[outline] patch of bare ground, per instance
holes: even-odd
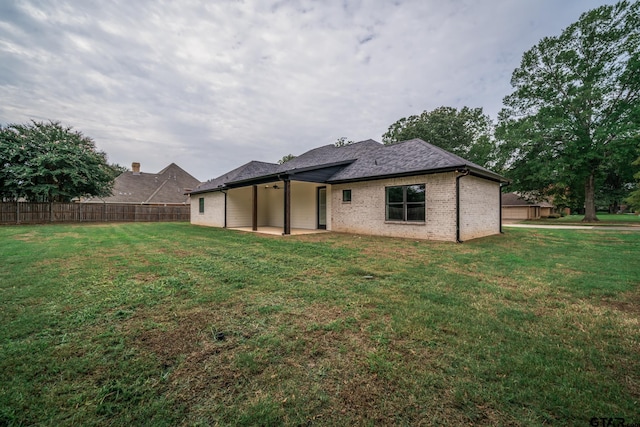
[[[197,412],[210,411],[217,405],[247,406],[264,392],[284,405],[305,400],[304,407],[309,413],[308,422],[337,422],[345,418],[355,423],[393,424],[394,416],[410,410],[415,412],[414,402],[405,395],[399,379],[392,376],[381,376],[369,367],[368,356],[378,351],[378,345],[367,330],[370,323],[386,320],[370,313],[366,320],[346,321],[351,314],[331,305],[313,304],[293,311],[269,313],[267,322],[241,307],[225,307],[210,310],[198,309],[176,314],[139,314],[130,319],[128,325],[136,345],[154,354],[169,372],[167,386],[170,395],[193,409],[189,417],[198,418]],[[224,331],[225,339],[216,339],[215,331]],[[414,360],[431,356],[413,353]],[[143,326],[150,321],[159,326],[150,328]],[[402,357],[394,351],[395,357]]]
[[[219,310],[207,310],[199,309],[181,313],[165,312],[157,313],[139,312],[128,321],[126,327],[128,331],[134,338],[134,342],[141,347],[155,354],[162,363],[168,367],[173,366],[179,359],[192,353],[201,351],[204,342],[209,342],[216,330],[214,325],[222,320]],[[149,324],[154,326],[144,326]]]
[[[20,234],[11,237],[15,240],[26,242],[30,242],[36,240],[40,241],[40,237],[38,235],[35,231],[32,231],[32,232]]]
[[[634,290],[618,295],[615,300],[613,299],[604,299],[603,302],[605,305],[610,307],[623,313],[635,316],[640,316],[640,294],[639,290]]]

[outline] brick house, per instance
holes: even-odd
[[[516,192],[502,194],[502,216],[503,220],[531,220],[535,219],[546,218],[555,212],[555,208],[553,204],[546,201],[531,200]]]
[[[418,138],[386,146],[370,139],[341,147],[329,145],[311,150],[283,164],[277,164],[252,161],[217,178],[202,184],[191,192],[191,224],[230,228],[247,228],[256,231],[277,226],[285,236],[295,230],[330,230],[340,232],[459,242],[501,232],[501,184],[506,182],[505,178]]]
[[[95,197],[82,199],[82,203],[104,203],[127,204],[162,205],[168,206],[175,205],[188,205],[190,201],[186,193],[200,184],[198,180],[173,162],[157,173],[140,172],[140,162],[133,162],[131,171],[124,172],[115,178],[112,193],[109,197]]]

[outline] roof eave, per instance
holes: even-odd
[[[299,173],[303,173],[311,171],[329,168],[342,165],[347,165],[353,163],[354,159],[353,159],[300,168],[285,169],[279,172],[235,181],[229,181],[225,183],[223,187],[213,188],[215,189],[197,190],[188,194],[196,194],[216,191],[253,185],[258,185],[270,182],[282,180],[284,178],[290,178]]]
[[[223,185],[215,188],[204,189],[198,190],[197,189],[190,192],[189,192],[183,193],[187,195],[202,194],[212,192],[223,191],[229,188]]]
[[[473,175],[493,181],[503,183],[509,182],[503,177],[497,174],[486,172],[465,164],[455,166],[451,166],[440,168],[420,170],[409,171],[386,174],[366,176],[348,179],[336,180],[328,180],[327,183],[332,184],[339,184],[353,182],[358,182],[411,176],[420,175],[428,175],[432,174],[453,172],[460,171],[469,171],[473,173]]]

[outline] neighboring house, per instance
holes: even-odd
[[[504,178],[482,167],[419,139],[414,139],[386,146],[370,139],[341,147],[329,145],[311,150],[283,164],[277,164],[252,161],[217,178],[202,184],[191,192],[191,223],[200,225],[234,228],[248,227],[259,232],[260,227],[280,227],[283,234],[291,234],[291,229],[324,229],[340,232],[450,241],[459,241],[501,233],[500,208],[501,183],[507,182]]]
[[[554,205],[548,202],[544,201],[539,202],[526,199],[521,195],[514,192],[502,194],[502,216],[503,220],[529,220],[549,217],[554,212]]]
[[[184,205],[189,203],[189,196],[185,194],[199,185],[199,181],[174,163],[172,163],[156,174],[140,172],[140,163],[133,162],[131,171],[124,172],[115,179],[112,196],[100,198],[96,197],[84,199],[82,203],[117,203],[163,205]]]

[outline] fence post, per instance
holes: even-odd
[[[16,201],[16,211],[15,209],[16,215],[16,223],[19,224],[20,224],[20,214],[19,203],[20,202]]]

